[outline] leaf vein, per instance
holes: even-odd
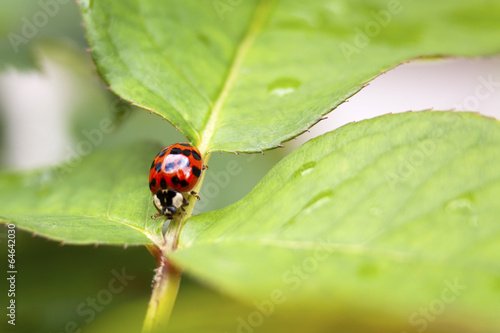
[[[222,107],[226,101],[233,86],[239,71],[242,65],[243,60],[249,49],[260,32],[265,20],[269,14],[270,8],[274,1],[261,0],[257,6],[253,17],[247,31],[237,49],[232,63],[229,69],[223,86],[215,102],[211,113],[201,134],[200,142],[197,145],[201,153],[204,155],[209,151],[211,142],[216,131]]]

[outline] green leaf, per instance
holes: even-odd
[[[421,56],[461,55],[474,56],[494,53],[500,51],[500,2],[491,0],[425,1],[342,1],[322,0],[306,2],[297,0],[269,1],[216,1],[104,0],[98,1],[80,0],[80,6],[93,56],[99,71],[117,95],[167,119],[204,152],[214,150],[251,152],[272,148],[304,131],[376,76],[406,60]]]
[[[284,294],[288,301],[282,306],[332,309],[336,316],[351,315],[368,309],[394,316],[403,324],[408,324],[408,317],[431,304],[445,304],[447,318],[455,322],[470,320],[477,324],[481,315],[488,326],[497,314],[500,294],[500,233],[498,195],[500,191],[500,122],[471,113],[433,112],[427,111],[384,116],[348,125],[310,141],[286,157],[243,199],[227,208],[195,216],[188,220],[181,236],[179,250],[171,255],[173,260],[195,276],[226,292],[246,301],[269,300],[276,291]],[[473,313],[470,318],[457,316]]]
[[[73,244],[122,244],[126,245],[149,244],[161,236],[162,218],[155,221],[149,218],[155,211],[151,202],[151,198],[147,184],[147,176],[150,162],[160,149],[157,145],[137,144],[94,153],[84,158],[78,155],[78,147],[69,158],[68,163],[53,169],[38,172],[22,173],[3,172],[0,176],[2,187],[0,194],[0,222],[14,223],[17,227],[45,237]]]

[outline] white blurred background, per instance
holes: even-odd
[[[441,60],[419,60],[400,65],[375,79],[366,87],[330,113],[327,119],[316,124],[309,133],[305,133],[291,143],[300,144],[316,136],[351,122],[371,118],[385,114],[430,109],[439,110],[476,111],[484,115],[500,119],[500,56],[495,57],[470,59],[458,58],[452,58]],[[484,84],[490,80],[494,84]]]

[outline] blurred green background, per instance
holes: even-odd
[[[71,1],[2,0],[0,14],[0,92],[0,99],[0,163],[3,169],[53,168],[71,160],[70,151],[87,138],[84,133],[98,128],[102,119],[111,118],[115,126],[113,132],[104,135],[102,142],[93,146],[95,150],[114,145],[143,140],[167,145],[185,140],[173,126],[148,112],[130,106],[109,92],[97,73],[88,53],[80,17],[75,3]],[[16,294],[17,315],[15,328],[7,324],[5,319],[0,322],[0,332],[107,332],[112,331],[135,332],[140,330],[149,297],[155,261],[145,248],[97,247],[61,245],[17,230],[16,240],[17,289]],[[248,155],[213,154],[201,197],[195,213],[221,208],[243,197],[284,154],[286,150],[274,150],[262,154]],[[237,316],[246,317],[250,308],[223,297],[187,277],[183,277],[180,295],[173,317],[171,332],[212,332],[234,331],[238,329]],[[59,91],[52,91],[56,98],[68,100],[59,121],[35,124],[37,132],[26,133],[26,127],[44,115],[40,112],[50,112],[42,102],[34,108],[22,111],[27,120],[16,125],[11,118],[23,104],[16,104],[15,100],[32,99],[36,102],[39,94],[29,82],[41,79],[41,87],[46,77],[58,81],[56,87],[64,87]],[[40,22],[33,37],[20,42],[14,34],[22,37],[27,22]],[[2,261],[7,257],[7,228],[0,227],[0,249]],[[29,146],[29,142],[36,142],[36,153],[46,158],[39,161],[22,147]],[[123,270],[130,278],[121,289],[119,283],[109,286]],[[0,284],[2,291],[2,307],[7,305],[7,285],[4,277]],[[55,141],[50,134],[58,131],[67,134],[66,142]],[[24,92],[18,97],[14,96],[14,108],[7,98],[12,90]],[[18,155],[29,158],[29,163],[19,163]],[[148,170],[144,171],[144,182],[147,187]],[[115,293],[109,291],[114,287],[121,290]],[[228,165],[237,172],[228,173]],[[54,146],[60,147],[54,154]]]

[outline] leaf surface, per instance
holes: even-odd
[[[100,72],[116,94],[167,119],[203,152],[215,150],[252,152],[272,148],[306,130],[374,77],[406,60],[417,57],[450,55],[475,56],[495,53],[500,50],[500,2],[491,0],[426,1],[346,1],[319,0],[306,2],[297,0],[267,1],[221,1],[105,0],[97,1],[81,0],[80,4],[93,57]]]
[[[157,145],[135,144],[116,149],[106,149],[83,158],[75,151],[68,163],[53,169],[37,172],[21,173],[5,172],[0,175],[0,182],[2,186],[0,193],[0,222],[13,223],[19,228],[27,230],[39,235],[71,244],[119,244],[128,245],[149,244],[160,235],[163,219],[153,220],[149,217],[156,212],[152,204],[147,177],[150,162],[160,149]]]
[[[181,235],[179,251],[172,254],[172,258],[188,272],[227,293],[250,302],[270,299],[277,290],[288,298],[284,306],[318,307],[351,314],[369,309],[396,316],[404,325],[411,314],[439,299],[455,323],[474,319],[475,324],[484,319],[486,325],[500,325],[497,316],[500,274],[500,232],[498,196],[500,192],[500,122],[471,113],[432,112],[427,111],[384,116],[348,125],[310,141],[283,159],[246,197],[227,208],[194,216],[188,221]],[[472,318],[456,316],[461,313],[473,314]]]

